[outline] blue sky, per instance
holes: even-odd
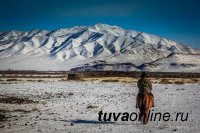
[[[200,49],[200,1],[196,0],[79,0],[12,0],[8,0],[4,1],[1,1],[0,16],[0,31],[15,30],[20,30],[25,31],[35,29],[40,29],[53,30],[61,28],[67,28],[78,25],[93,25],[97,23],[105,23],[111,25],[116,25],[126,29],[141,31],[149,33],[158,35],[172,40],[179,41],[187,45]]]

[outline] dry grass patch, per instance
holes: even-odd
[[[15,78],[12,78],[10,79],[6,79],[6,81],[23,81]]]
[[[185,81],[183,80],[181,81],[174,81],[174,84],[185,84]]]
[[[11,112],[21,112],[26,113],[30,113],[32,111],[28,111],[23,109],[16,109]]]
[[[98,108],[98,106],[90,105],[89,106],[88,104],[87,109],[93,109]]]
[[[117,79],[104,79],[106,80],[102,80],[102,82],[119,82],[119,80]]]
[[[38,80],[36,81],[38,82],[44,82],[44,80],[40,80],[42,79]]]
[[[164,84],[171,84],[173,82],[169,79],[164,79],[166,78],[162,79],[161,79],[159,83]]]
[[[185,90],[185,88],[177,88],[176,90],[178,91],[183,90]]]
[[[200,82],[200,80],[198,79],[191,79],[192,82],[196,83]]]
[[[69,79],[65,78],[67,79],[62,79],[58,81],[67,81]]]
[[[29,100],[31,99],[26,99],[15,97],[0,97],[0,103],[13,104],[26,104],[35,103],[39,103],[37,101]]]
[[[28,79],[25,81],[30,82],[36,82],[38,80],[34,80]]]
[[[69,92],[68,95],[69,96],[71,96],[75,94],[73,92]]]
[[[5,121],[6,120],[6,116],[5,115],[0,113],[0,121]]]

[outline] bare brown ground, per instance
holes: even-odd
[[[150,80],[154,83],[169,84],[178,84],[193,83],[200,83],[200,78],[150,78]],[[135,83],[139,80],[137,78],[123,77],[100,77],[98,78],[84,78],[84,81],[94,81],[109,82],[120,82],[131,83]]]
[[[61,81],[63,82],[70,81],[66,78],[31,78],[21,78],[17,77],[15,78],[2,78],[0,81],[1,84],[5,84],[23,82],[50,82],[48,81],[54,82]],[[84,78],[81,80],[79,80],[73,79],[78,82],[87,81],[92,81],[109,82],[118,82],[131,83],[135,83],[137,82],[139,78],[123,77],[92,77],[88,78]],[[150,78],[150,79],[153,83],[170,84],[177,84],[194,83],[200,83],[200,78],[183,78],[179,77],[181,78]]]

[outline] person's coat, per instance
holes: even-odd
[[[152,89],[152,84],[150,80],[148,78],[144,77],[144,78],[139,79],[137,85],[137,86],[139,89],[139,93],[144,92],[150,93]]]

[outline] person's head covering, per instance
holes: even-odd
[[[142,72],[142,73],[140,77],[140,78],[149,77],[147,73],[146,72]]]

